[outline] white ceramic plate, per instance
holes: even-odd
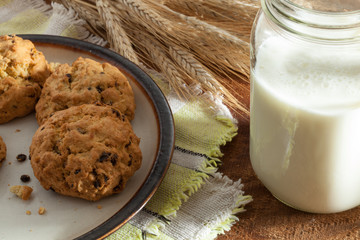
[[[55,36],[43,35],[19,35],[22,37],[33,41],[38,50],[42,51],[49,62],[71,63],[79,56],[91,58],[102,62],[106,61],[119,67],[129,78],[134,91],[137,108],[132,123],[135,132],[141,139],[140,147],[143,154],[142,166],[129,181],[123,192],[96,202],[90,202],[85,200],[63,196],[51,191],[44,190],[34,176],[29,159],[24,162],[18,162],[15,157],[21,153],[29,155],[29,148],[32,137],[38,127],[34,114],[0,125],[0,134],[6,143],[8,152],[6,160],[0,170],[0,239],[37,239],[91,239],[104,238],[119,228],[141,209],[154,193],[162,180],[170,163],[174,146],[174,125],[170,109],[163,94],[154,82],[134,64],[115,53],[107,49],[85,42],[73,39]],[[30,200],[24,201],[9,192],[10,185],[20,185],[22,184],[30,186],[34,189]],[[31,176],[31,181],[27,183],[22,183],[19,177],[24,174]],[[45,207],[47,212],[43,215],[37,214],[39,207]],[[25,211],[31,211],[31,215],[27,215]]]

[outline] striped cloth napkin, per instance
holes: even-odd
[[[211,112],[198,101],[185,102],[178,99],[168,87],[167,81],[159,73],[154,73],[149,70],[148,72],[166,95],[174,115],[176,140],[173,159],[166,176],[157,191],[143,209],[121,228],[106,238],[110,239],[180,239],[215,239],[218,234],[222,234],[232,226],[240,216],[239,212],[245,211],[244,206],[252,200],[251,196],[244,195],[240,179],[236,183],[216,170],[222,154],[219,147],[230,141],[237,133],[236,124],[229,111],[222,103],[217,103],[217,113]],[[79,19],[74,11],[56,3],[49,5],[41,0],[0,0],[0,35],[7,34],[22,34],[26,33],[60,35],[84,40],[100,45],[107,44],[104,40],[89,33],[84,26],[86,21]]]

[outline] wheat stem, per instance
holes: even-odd
[[[137,64],[139,64],[139,61],[135,52],[133,48],[132,49],[132,44],[127,34],[123,28],[120,18],[116,15],[111,13],[110,9],[114,6],[110,5],[108,0],[96,0],[96,5],[100,15],[101,19],[105,24],[107,32],[107,38],[110,43],[110,48]]]
[[[187,51],[177,46],[169,46],[169,52],[170,56],[195,80],[199,81],[199,84],[194,83],[189,86],[193,89],[197,89],[194,86],[200,85],[203,91],[211,93],[215,98],[219,97],[230,104],[235,106],[240,109],[245,110],[245,108],[216,78],[197,60]],[[199,95],[199,93],[196,94]]]
[[[127,11],[130,16],[130,17],[134,15],[140,19],[141,19],[142,23],[147,25],[152,24],[156,26],[158,28],[163,30],[164,31],[170,31],[171,29],[171,22],[166,19],[160,16],[159,14],[152,10],[152,9],[149,5],[144,2],[140,0],[115,0],[114,3],[114,7],[115,6],[121,10],[123,10]]]
[[[104,39],[106,39],[106,33],[105,26],[99,19],[100,17],[97,11],[90,7],[87,7],[87,5],[83,5],[84,1],[61,0],[60,0],[58,1],[68,8],[71,8],[75,10],[79,15],[82,19],[86,20],[91,27],[89,30],[95,34],[103,38]]]
[[[178,46],[170,46],[169,49],[169,53],[172,58],[193,78],[198,80],[205,85],[207,89],[216,92],[216,90],[221,90],[221,87],[217,81],[205,68],[200,62],[193,57],[193,55]]]
[[[173,90],[181,97],[185,99],[188,99],[190,95],[191,95],[189,91],[188,84],[185,82],[183,74],[179,72],[178,68],[173,63],[169,58],[161,45],[155,38],[141,32],[134,32],[137,39],[143,43],[143,46],[148,52],[151,57],[151,60],[160,68],[162,73],[168,78]]]

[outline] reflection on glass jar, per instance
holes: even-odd
[[[313,1],[261,0],[262,8],[259,12],[253,26],[251,42],[251,89],[250,112],[250,155],[253,168],[257,176],[276,198],[292,207],[309,212],[328,213],[343,211],[360,205],[360,17],[360,6],[351,5],[348,1]],[[306,5],[300,4],[306,1]],[[321,2],[326,3],[322,7]]]

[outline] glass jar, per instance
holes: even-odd
[[[331,213],[343,211],[360,205],[360,1],[338,0],[307,1],[293,0],[261,0],[261,8],[254,22],[251,39],[250,150],[251,164],[257,176],[271,193],[285,204],[304,211],[320,213]]]

